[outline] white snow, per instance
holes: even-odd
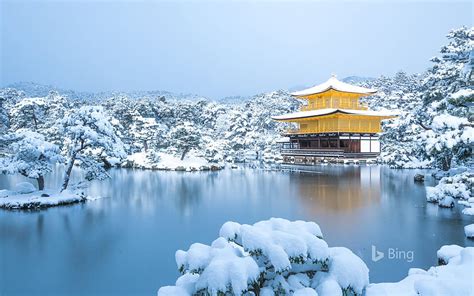
[[[473,195],[472,188],[474,181],[474,174],[468,171],[452,176],[448,177],[444,177],[440,180],[439,184],[433,187],[426,187],[426,195],[427,201],[432,202],[438,202],[440,206],[445,207],[451,207],[454,203],[454,199],[468,200]]]
[[[81,202],[88,200],[95,200],[101,197],[94,197],[86,196],[82,193],[71,190],[66,190],[62,192],[51,190],[36,191],[27,193],[19,193],[12,191],[6,191],[5,189],[3,198],[0,198],[0,208],[13,209],[29,209],[50,207]]]
[[[345,293],[355,293],[360,296],[368,283],[368,268],[362,260],[346,248],[329,248],[323,239],[319,226],[315,222],[293,221],[277,218],[273,218],[250,225],[227,221],[220,229],[220,237],[209,246],[197,243],[191,245],[188,251],[176,251],[176,261],[180,272],[185,276],[194,276],[187,286],[177,281],[175,286],[161,288],[157,294],[161,296],[176,293],[189,293],[184,295],[204,294],[209,295],[227,294],[232,295],[253,295],[256,284],[260,287],[260,295],[321,295],[336,296]]]
[[[445,245],[440,248],[437,252],[437,257],[439,262],[442,262],[442,264],[447,264],[451,258],[452,258],[458,255],[463,248],[463,247],[456,245]]]
[[[27,194],[36,191],[36,189],[34,185],[28,182],[21,182],[15,185],[17,186],[14,187],[14,191],[19,194]]]
[[[358,294],[362,294],[363,288],[369,284],[369,270],[364,262],[349,249],[342,247],[334,247],[330,249],[329,275],[332,276],[343,290],[351,290]]]
[[[208,170],[212,168],[221,169],[222,165],[210,163],[204,158],[191,155],[186,156],[183,160],[176,156],[169,154],[161,152],[157,152],[154,156],[158,161],[151,160],[147,152],[138,152],[128,156],[126,160],[131,162],[133,167],[138,168],[146,169],[169,170],[180,170],[184,171],[201,170]]]
[[[206,291],[213,296],[219,293],[231,292],[236,295],[238,295],[247,290],[247,287],[257,280],[260,273],[257,263],[250,257],[246,255],[240,248],[236,248],[234,244],[223,238],[217,238],[210,247],[202,244],[193,244],[188,251],[177,251],[176,256],[176,260],[181,272],[187,275],[200,273],[194,278],[192,283],[186,282],[192,294],[198,291]],[[173,291],[174,288],[168,287],[162,291],[163,288],[159,290],[158,295],[168,295],[160,293],[168,293],[168,291]],[[182,283],[177,282],[176,286],[183,287]]]
[[[466,237],[470,238],[474,238],[474,224],[469,224],[471,225],[466,225],[464,228],[465,233]]]
[[[467,118],[454,116],[447,114],[442,114],[433,118],[432,124],[432,128],[440,130],[447,128],[454,129],[458,129],[460,125],[465,124],[469,124],[469,122]]]
[[[451,98],[456,99],[458,99],[462,97],[469,97],[474,95],[474,91],[473,89],[463,88],[465,89],[460,89],[460,90],[452,94],[451,93]]]
[[[376,92],[376,90],[357,86],[348,84],[338,80],[335,76],[333,76],[323,83],[304,90],[298,91],[291,93],[294,96],[304,96],[321,93],[326,91],[332,89],[339,91],[363,94],[372,94]]]
[[[397,115],[397,112],[383,111],[360,110],[350,109],[343,109],[327,108],[325,109],[319,109],[307,111],[302,111],[271,117],[275,120],[279,120],[283,121],[286,120],[306,118],[313,117],[328,115],[336,113],[341,113],[359,115],[379,117],[392,117]]]
[[[462,210],[462,213],[466,215],[474,215],[474,207],[469,207],[471,208],[466,208]]]
[[[454,207],[455,203],[453,197],[449,196],[445,196],[445,197],[440,200],[439,199],[438,205],[441,207],[450,208]]]
[[[457,295],[461,296],[468,295],[474,295],[474,247],[469,247],[458,249],[451,247],[439,249],[443,255],[450,256],[446,265],[432,267],[426,271],[419,269],[410,269],[408,276],[399,282],[393,283],[380,283],[368,285],[365,296],[389,296],[393,295],[398,296],[425,295],[423,296],[448,295]],[[456,255],[456,251],[459,251]]]

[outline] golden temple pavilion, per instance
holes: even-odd
[[[376,157],[380,152],[380,146],[378,135],[381,131],[381,120],[394,117],[394,113],[368,110],[368,106],[360,102],[360,98],[375,94],[377,90],[351,85],[340,81],[333,75],[328,81],[307,89],[291,93],[295,97],[305,101],[299,112],[272,117],[276,121],[296,123],[297,128],[288,130],[284,135],[288,138],[283,144],[282,154],[285,162],[300,162],[304,163],[314,161],[314,157],[357,158],[367,159]]]

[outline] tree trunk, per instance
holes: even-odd
[[[38,188],[40,191],[44,190],[44,177],[42,176],[38,176],[40,177],[36,178],[38,186]]]
[[[61,188],[61,192],[63,191],[67,188],[74,163],[76,158],[77,152],[75,151],[73,151],[70,156],[69,160],[67,164],[66,169],[63,180],[63,183]]]
[[[452,157],[448,156],[445,156],[443,159],[443,171],[448,171],[450,169],[451,165],[451,163]]]
[[[189,149],[187,148],[186,147],[183,151],[181,158],[181,160],[183,160]]]

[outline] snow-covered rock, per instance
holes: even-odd
[[[440,248],[437,252],[438,264],[441,265],[446,265],[449,261],[452,258],[458,255],[463,248],[461,246],[455,245],[445,245]]]
[[[34,185],[28,182],[23,182],[16,184],[14,188],[14,191],[19,194],[26,194],[31,193],[37,190]]]
[[[466,225],[464,228],[465,233],[466,237],[470,238],[474,238],[474,224],[469,224],[471,225]]]

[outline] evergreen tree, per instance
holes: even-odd
[[[65,190],[68,186],[72,169],[76,160],[80,160],[80,166],[85,172],[85,179],[90,180],[97,179],[101,180],[109,177],[106,171],[107,164],[104,163],[107,157],[124,157],[123,145],[121,141],[114,132],[114,128],[106,118],[102,107],[98,106],[84,106],[79,109],[72,112],[67,115],[62,122],[62,131],[66,139],[67,162],[61,190]]]
[[[200,147],[201,142],[201,134],[198,128],[194,124],[190,122],[185,121],[179,123],[173,128],[171,129],[170,134],[170,140],[172,144],[176,148],[181,151],[181,160],[185,159],[185,156],[191,149]]]
[[[3,157],[0,160],[0,172],[8,174],[20,174],[26,177],[36,179],[39,191],[44,189],[44,176],[48,173],[52,171],[52,165],[61,160],[60,152],[59,148],[55,145],[46,141],[44,136],[38,133],[23,129],[6,135],[0,138],[0,149],[4,153],[0,153]]]

